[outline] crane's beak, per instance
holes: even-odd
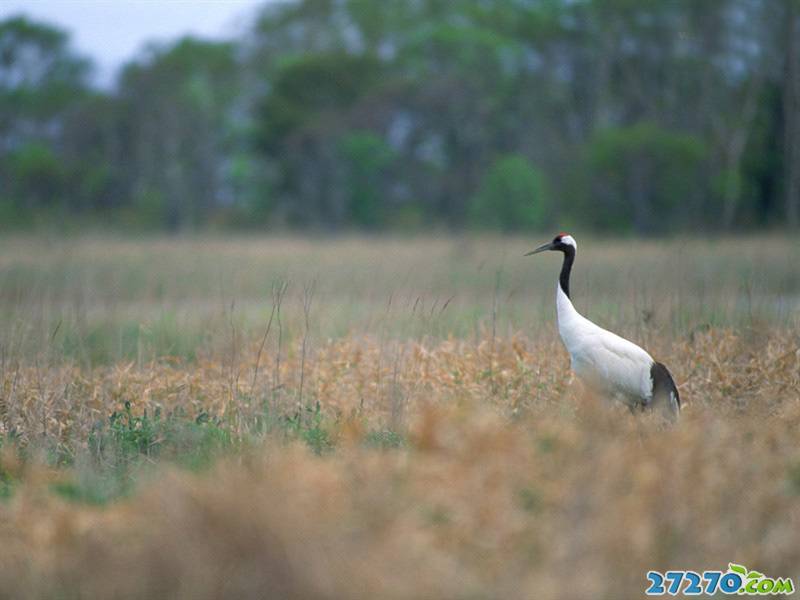
[[[549,242],[525,254],[524,256],[530,256],[544,251],[553,250],[554,246],[552,242]]]

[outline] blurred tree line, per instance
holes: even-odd
[[[436,226],[529,230],[559,223],[642,234],[694,229],[726,230],[800,223],[800,0],[497,0],[299,0],[266,4],[236,42],[220,43],[188,38],[146,49],[122,69],[111,91],[91,86],[91,64],[72,49],[65,31],[20,16],[0,22],[0,223],[8,227],[67,220],[173,230],[222,226],[255,227],[402,229]]]

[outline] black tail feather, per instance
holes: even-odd
[[[672,417],[677,417],[681,407],[680,395],[676,385],[669,371],[664,364],[658,362],[654,362],[650,372],[653,385],[653,390],[651,402],[649,403],[652,408],[659,408]]]

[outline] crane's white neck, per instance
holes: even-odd
[[[565,293],[559,281],[556,293],[556,302],[558,322],[560,327],[574,316],[579,315],[568,295]]]

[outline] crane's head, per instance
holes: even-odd
[[[525,256],[529,256],[535,254],[545,251],[558,251],[566,253],[570,248],[573,252],[577,247],[576,241],[571,235],[561,232],[552,241],[542,245],[532,251],[525,254]]]

